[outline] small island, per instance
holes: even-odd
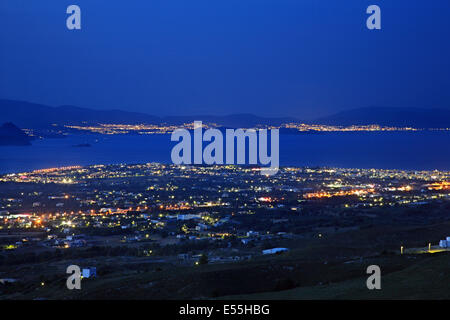
[[[73,145],[73,147],[91,147],[92,145],[88,143],[85,143],[81,144]]]
[[[0,146],[24,146],[31,145],[32,138],[26,134],[26,133],[11,122],[5,122],[0,128]]]

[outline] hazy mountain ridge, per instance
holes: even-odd
[[[260,125],[279,125],[290,122],[344,126],[378,124],[384,126],[389,126],[427,128],[450,128],[450,109],[393,108],[387,107],[373,107],[354,109],[340,112],[329,116],[318,118],[312,121],[302,121],[293,117],[278,117],[274,118],[262,117],[251,114],[235,114],[223,116],[205,115],[174,116],[160,117],[143,113],[118,110],[97,110],[73,106],[66,106],[54,107],[21,101],[5,100],[0,100],[0,122],[12,122],[23,128],[47,128],[53,124],[63,125],[70,124],[74,125],[106,123],[115,124],[159,124],[164,123],[174,125],[179,125],[197,120],[210,123],[214,123],[224,127],[239,127],[248,128]]]
[[[72,106],[66,106],[52,107],[40,104],[9,100],[0,100],[0,122],[4,122],[8,121],[16,123],[18,126],[26,128],[44,128],[56,124],[60,125],[67,124],[96,124],[101,123],[124,124],[159,124],[164,123],[176,125],[180,125],[184,123],[190,123],[196,120],[200,120],[204,122],[216,123],[222,126],[231,127],[254,127],[258,125],[279,125],[286,122],[299,121],[296,119],[287,117],[279,118],[269,118],[261,117],[250,114],[237,114],[224,116],[204,115],[159,117],[143,113],[118,110],[97,110]]]
[[[85,123],[89,124],[104,123],[159,123],[160,118],[152,116],[147,114],[117,110],[96,110],[72,106],[68,106],[52,107],[40,104],[30,103],[21,101],[5,100],[0,100],[0,122],[12,122],[20,127],[27,128],[44,128],[54,124],[80,124]]]
[[[314,122],[319,124],[332,125],[341,125],[345,126],[350,125],[361,125],[378,124],[384,126],[393,126],[406,127],[408,126],[420,128],[445,128],[450,127],[450,110],[446,109],[431,109],[409,108],[379,107],[368,107],[364,108],[354,109],[340,112],[329,116],[316,119]]]
[[[199,120],[209,123],[216,123],[221,126],[228,127],[241,127],[246,128],[251,127],[255,127],[259,125],[280,125],[284,123],[293,122],[300,122],[300,120],[294,118],[284,117],[271,118],[261,117],[251,114],[231,114],[233,115],[219,116],[208,115],[186,116],[174,116],[164,117],[163,120],[168,123],[173,124],[177,124],[190,123],[194,121]]]
[[[12,123],[11,122],[7,122],[0,126],[0,145],[30,145],[31,137],[30,137],[19,128]]]

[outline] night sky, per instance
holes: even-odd
[[[263,116],[291,116],[308,119],[347,109],[371,106],[450,108],[450,0],[369,0],[139,0],[125,1],[87,0],[0,0],[0,98],[23,100],[56,106],[66,104],[103,109],[117,108],[163,115],[254,113]],[[80,5],[82,13],[82,30],[72,32],[66,28],[66,7],[71,4]],[[371,31],[366,28],[366,7],[372,4],[380,5],[382,12],[382,30]]]

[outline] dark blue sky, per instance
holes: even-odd
[[[450,0],[369,0],[143,0],[123,1],[89,0],[0,0],[0,98],[17,99],[53,105],[69,104],[95,108],[117,108],[163,115],[253,113],[264,116],[295,116],[299,118],[309,118],[351,108],[368,106],[431,107],[450,108]],[[71,4],[80,5],[82,12],[82,31],[66,30],[66,7]],[[382,31],[366,30],[366,9],[369,4],[378,4],[382,11]]]

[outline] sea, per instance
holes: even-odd
[[[450,131],[417,131],[413,132],[345,132],[293,134],[280,134],[280,149],[279,154],[281,166],[310,167],[366,168],[387,169],[418,170],[450,170]],[[23,172],[39,169],[77,165],[112,164],[125,163],[129,164],[155,162],[160,163],[171,163],[171,148],[178,142],[172,142],[169,134],[159,135],[116,135],[74,134],[63,138],[51,138],[34,140],[31,146],[0,146],[0,174]]]

